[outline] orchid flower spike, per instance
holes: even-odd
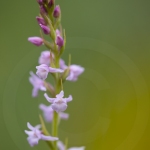
[[[54,110],[58,113],[66,110],[67,108],[67,102],[73,101],[72,100],[72,96],[71,95],[67,98],[63,98],[64,96],[64,91],[61,91],[60,93],[56,95],[56,98],[52,98],[48,97],[49,96],[45,93],[44,95],[48,102],[52,103],[52,105],[51,105],[53,110]]]
[[[59,139],[57,137],[47,136],[43,135],[41,131],[39,130],[41,127],[41,125],[38,125],[34,127],[33,127],[28,121],[27,126],[31,131],[29,131],[25,130],[25,132],[28,136],[27,140],[32,148],[33,146],[37,145],[39,140],[51,141],[55,141]]]
[[[52,73],[56,73],[57,72],[61,73],[65,71],[63,70],[58,68],[54,68],[50,67],[45,64],[43,64],[39,66],[36,66],[37,72],[36,73],[39,77],[40,78],[44,80],[47,78],[49,72]]]
[[[49,106],[43,105],[45,104],[40,104],[39,107],[43,112],[45,120],[48,122],[52,122],[53,118],[53,116],[54,110],[53,110],[51,105]],[[59,112],[59,114],[58,114],[60,119],[67,120],[69,118],[69,114],[61,112]]]
[[[42,80],[32,72],[30,72],[31,77],[30,75],[29,80],[32,85],[33,85],[32,96],[34,97],[38,96],[38,92],[39,90],[44,91],[46,91],[46,89],[44,85],[44,81]]]
[[[60,141],[58,141],[57,144],[58,149],[61,150],[66,150],[65,148],[65,145]],[[74,147],[67,149],[68,150],[85,150],[85,149],[84,145],[83,147]]]

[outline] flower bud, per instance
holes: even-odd
[[[49,34],[50,32],[50,31],[49,27],[44,25],[40,24],[41,29],[43,30],[44,34]]]
[[[36,1],[40,4],[38,5],[42,5],[48,2],[46,1],[48,0],[38,0]]]
[[[28,41],[37,46],[41,46],[43,43],[43,39],[39,37],[30,37],[29,36]]]
[[[50,0],[49,4],[48,2],[48,6],[50,9],[53,5],[54,7],[55,0]]]
[[[39,25],[42,24],[42,25],[46,25],[45,21],[42,17],[38,17],[37,15],[36,19]]]
[[[56,30],[56,35],[61,35],[60,31],[57,29]]]
[[[57,5],[54,10],[53,15],[55,18],[59,18],[61,11],[59,5]]]
[[[36,1],[40,4],[38,5],[41,5],[43,4],[43,0],[38,0]]]
[[[64,41],[62,37],[59,35],[57,35],[56,40],[57,41],[55,41],[58,46],[61,47],[64,45]]]
[[[47,14],[48,13],[46,7],[43,5],[41,5],[40,8],[40,13],[43,14]]]

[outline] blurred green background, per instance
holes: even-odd
[[[76,83],[66,82],[65,87],[65,95],[72,94],[75,99],[69,105],[67,111],[70,115],[70,120],[61,122],[59,134],[62,141],[65,137],[69,137],[69,147],[86,145],[86,150],[150,150],[150,122],[149,117],[150,101],[149,97],[150,89],[150,24],[150,1],[144,0],[92,0],[56,0],[56,4],[60,4],[62,11],[62,26],[66,29],[67,41],[67,47],[63,58],[67,62],[68,58],[68,54],[72,53],[72,63],[78,64],[85,67],[85,71]],[[17,0],[13,1],[1,1],[0,10],[0,34],[0,42],[1,46],[0,55],[0,66],[1,70],[0,87],[0,127],[1,131],[0,142],[0,150],[48,150],[47,145],[41,141],[38,147],[30,148],[23,130],[27,129],[26,124],[28,121],[34,125],[39,123],[38,113],[42,113],[38,108],[38,104],[43,103],[48,104],[43,97],[43,93],[40,92],[39,97],[34,100],[31,96],[32,87],[28,81],[29,75],[29,71],[34,70],[37,64],[37,60],[42,50],[45,50],[45,47],[36,47],[27,42],[28,36],[39,36],[39,27],[34,17],[39,14],[38,6],[35,0],[28,0],[24,1]],[[52,129],[48,123],[47,128]]]

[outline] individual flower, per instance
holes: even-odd
[[[65,145],[60,141],[57,142],[57,148],[58,146],[59,150],[65,150]],[[83,147],[73,147],[66,150],[85,150],[85,149],[84,145]]]
[[[60,12],[60,7],[61,6],[57,5],[54,10],[53,15],[55,18],[59,18],[61,11]]]
[[[30,37],[29,36],[28,41],[37,46],[41,46],[43,43],[43,39],[39,37]]]
[[[41,53],[41,54],[39,58],[39,61],[38,61],[40,65],[43,64],[49,65],[50,63],[50,51],[44,51],[42,52]]]
[[[59,72],[60,73],[64,72],[62,69],[49,67],[48,65],[44,64],[43,64],[39,66],[36,66],[37,72],[35,73],[39,76],[38,77],[44,80],[46,79],[49,72],[54,73]]]
[[[84,72],[84,68],[78,65],[72,65],[69,67],[70,71],[69,76],[65,79],[71,81],[76,81],[77,80],[79,75],[80,75]]]
[[[30,75],[29,80],[32,85],[33,85],[32,96],[35,97],[39,94],[38,93],[39,90],[46,91],[46,88],[45,88],[43,80],[42,80],[38,77],[32,72],[30,72],[31,77]]]
[[[25,130],[25,132],[28,136],[28,138],[27,139],[31,147],[35,146],[36,145],[37,145],[39,140],[51,141],[55,141],[59,139],[56,137],[47,136],[43,135],[41,131],[39,130],[41,127],[41,125],[38,125],[34,127],[33,127],[28,121],[27,126],[31,131],[29,131]]]
[[[52,122],[53,118],[53,116],[54,110],[53,110],[51,105],[49,106],[43,105],[45,104],[40,104],[39,107],[43,112],[45,120],[48,122]],[[61,112],[59,112],[59,115],[60,119],[67,120],[69,118],[69,114]]]
[[[56,95],[56,98],[52,98],[48,97],[49,96],[45,93],[44,95],[48,102],[49,100],[49,102],[53,104],[51,105],[53,110],[54,110],[58,113],[66,110],[67,108],[67,102],[73,101],[72,100],[72,96],[71,95],[67,98],[63,98],[64,96],[64,91],[61,91],[60,93]]]
[[[40,25],[40,26],[42,30],[44,33],[45,34],[49,34],[50,32],[50,28],[48,26],[41,24]]]

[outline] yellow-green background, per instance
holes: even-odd
[[[74,100],[69,105],[67,110],[70,114],[70,119],[67,121],[62,121],[60,125],[60,139],[64,141],[64,137],[69,137],[69,147],[74,146],[80,146],[85,145],[87,150],[150,150],[150,130],[149,111],[150,105],[149,101],[150,85],[150,1],[146,0],[67,0],[56,0],[56,4],[60,4],[62,11],[62,22],[63,26],[66,30],[67,40],[67,46],[66,51],[63,57],[67,62],[69,53],[72,53],[72,63],[80,64],[85,68],[85,72],[76,83],[66,82],[64,87],[66,96],[72,93]],[[2,0],[0,6],[0,67],[1,73],[0,86],[0,150],[48,150],[47,145],[41,141],[38,147],[30,148],[23,130],[27,129],[26,124],[28,121],[34,125],[39,124],[38,114],[42,112],[38,109],[38,105],[42,102],[47,104],[41,91],[37,99],[33,99],[31,96],[32,87],[28,81],[29,71],[34,70],[41,51],[46,49],[43,47],[38,48],[27,42],[27,37],[32,36],[39,35],[39,28],[34,17],[39,13],[38,6],[35,0],[18,0],[12,1]],[[50,125],[46,126],[51,129]]]

